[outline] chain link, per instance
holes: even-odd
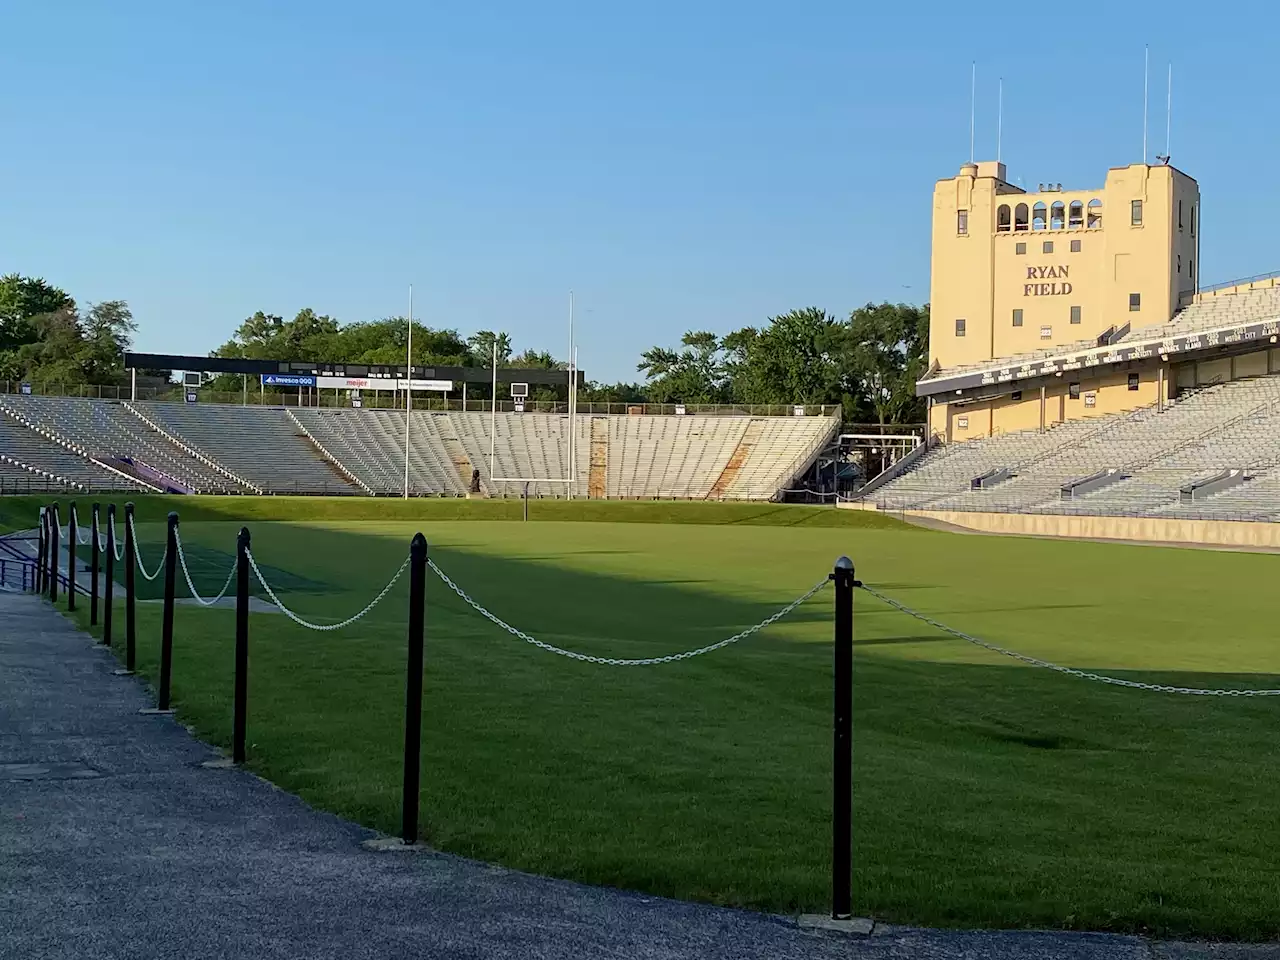
[[[1032,666],[1047,669],[1078,678],[1121,687],[1154,692],[1195,696],[1226,697],[1257,697],[1280,696],[1280,689],[1215,689],[1182,687],[1129,680],[1100,674],[1060,665],[1013,651],[980,639],[946,625],[887,596],[864,583],[861,589],[882,602],[947,634],[1001,655],[1009,657]]]
[[[187,564],[179,530],[175,529],[175,538],[177,550],[177,554],[182,571],[192,597],[199,604],[206,607],[212,607],[226,595],[236,571],[237,566],[234,560],[221,591],[214,597],[210,599],[203,599],[195,589]]]
[[[314,624],[300,617],[283,604],[264,578],[251,552],[245,551],[248,561],[253,572],[269,598],[288,618],[303,627],[317,631],[332,631],[344,628],[359,620],[374,608],[389,592],[401,576],[410,562],[410,557],[406,558],[379,594],[360,612],[342,622],[331,624]]]
[[[131,516],[127,522],[132,530],[136,564],[139,571],[145,580],[152,581],[156,580],[162,571],[164,567],[168,552],[168,547],[167,538],[164,552],[157,566],[154,574],[149,574],[142,562],[140,552],[137,548],[138,538],[136,530],[136,525]]]
[[[727,638],[712,644],[675,654],[658,657],[631,659],[622,659],[594,656],[564,649],[537,639],[510,625],[482,606],[461,588],[432,560],[428,559],[428,566],[445,585],[482,616],[514,636],[543,650],[572,659],[595,664],[615,666],[639,666],[663,664],[687,659],[717,650],[747,638],[789,614],[820,591],[830,581],[826,576],[804,594],[763,621]]]
[[[113,554],[116,561],[123,561],[124,557],[124,546],[117,534],[114,515],[109,518]]]

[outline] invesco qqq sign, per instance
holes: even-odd
[[[1058,266],[1030,266],[1026,267],[1027,281],[1038,281],[1024,283],[1024,296],[1049,296],[1070,294],[1072,290],[1072,284],[1066,281],[1069,275],[1069,267],[1065,265]]]

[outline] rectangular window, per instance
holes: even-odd
[[[955,335],[958,337],[964,337],[966,329],[966,319],[955,319]]]
[[[1190,224],[1190,234],[1193,238],[1196,234],[1196,226],[1198,205],[1193,205],[1191,213]]]
[[[1139,391],[1139,373],[1130,373],[1128,376],[1127,385],[1129,391]]]
[[[1194,261],[1192,258],[1189,262],[1189,277],[1194,284],[1195,278]]]
[[[1075,253],[1081,252],[1082,247],[1081,240],[1075,239],[1070,241],[1070,252]]]
[[[1131,203],[1131,225],[1142,225],[1143,221],[1143,200],[1133,200]]]
[[[1177,272],[1180,276],[1181,272],[1181,255],[1177,255]]]
[[[968,234],[968,210],[959,210],[957,213],[957,234],[963,236]]]
[[[1052,327],[1047,325],[1040,328],[1040,339],[1045,340],[1052,339]]]
[[[1080,324],[1082,321],[1082,310],[1081,306],[1075,305],[1070,307],[1070,324]]]
[[[1180,232],[1183,230],[1183,201],[1179,199],[1178,206],[1178,228]]]
[[[1132,312],[1140,311],[1141,307],[1141,297],[1140,293],[1131,293],[1129,296],[1129,310]]]
[[[1015,327],[1023,327],[1023,309],[1017,308],[1012,310],[1012,325]]]
[[[1010,399],[1012,402],[1016,402],[1022,400],[1022,391],[1013,391],[1011,394]]]
[[[1042,252],[1046,254],[1051,254],[1054,250],[1054,245],[1053,241],[1044,241],[1042,245]]]
[[[1072,399],[1079,399],[1081,392],[1081,386],[1079,382],[1069,383],[1069,397]]]
[[[1026,255],[1026,242],[1019,242],[1015,244],[1015,255]]]

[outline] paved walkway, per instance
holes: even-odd
[[[152,705],[141,683],[111,675],[117,661],[35,597],[0,592],[0,957],[45,960],[182,958],[186,960],[363,960],[367,958],[438,958],[630,960],[825,960],[829,958],[992,958],[996,960],[1095,960],[1238,956],[1234,953],[1197,953],[1120,936],[896,930],[860,937],[803,930],[787,919],[679,902],[524,875],[445,855],[368,852],[359,845],[373,833],[315,809],[245,772],[202,768],[215,754],[168,717],[139,715],[138,709]]]

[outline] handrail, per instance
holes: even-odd
[[[290,409],[285,408],[285,413],[312,443],[320,453],[324,456],[345,475],[368,495],[376,496],[374,489],[362,480],[323,445]]]
[[[10,406],[0,403],[0,410],[24,426],[53,443],[62,447],[103,469],[146,487],[154,492],[163,493],[159,488],[138,478],[132,477],[104,463],[89,453],[86,448],[31,420]]]
[[[1252,283],[1263,280],[1280,278],[1280,270],[1278,270],[1253,276],[1220,282],[1210,285],[1201,285],[1196,292],[1201,293],[1211,292],[1235,286]]]
[[[230,479],[246,487],[257,494],[262,495],[264,490],[242,478],[188,444],[184,441],[161,426],[136,408],[129,402],[122,402],[122,406],[137,417],[144,423],[189,455]]]

